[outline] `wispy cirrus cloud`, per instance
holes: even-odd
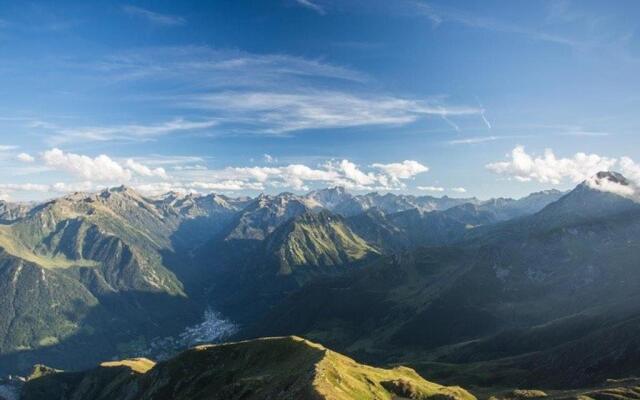
[[[417,0],[413,2],[415,12],[429,19],[435,28],[444,23],[454,23],[474,28],[504,33],[520,35],[535,40],[553,43],[566,46],[575,47],[579,47],[587,45],[585,42],[568,37],[547,32],[540,30],[506,22],[496,19],[466,12],[455,8],[438,6],[425,2]]]
[[[501,137],[495,136],[484,136],[480,137],[471,137],[459,139],[456,139],[447,141],[448,144],[453,145],[476,144],[495,141],[501,139]]]
[[[170,81],[181,84],[186,88],[201,88],[264,86],[307,82],[308,79],[334,79],[346,81],[365,82],[370,78],[363,73],[344,66],[337,65],[318,59],[307,58],[286,54],[259,54],[233,50],[217,49],[206,46],[169,46],[165,47],[140,48],[110,55],[88,63],[84,61],[68,62],[69,67],[77,69],[80,74],[101,73],[93,78],[110,82],[137,80]]]
[[[280,135],[315,129],[333,129],[380,126],[399,126],[434,118],[443,120],[455,130],[460,131],[459,119],[472,117],[486,123],[484,107],[451,104],[446,101],[446,96],[413,98],[409,96],[391,95],[371,84],[372,78],[361,72],[348,67],[286,54],[256,54],[238,51],[219,50],[198,46],[141,49],[112,55],[93,62],[68,62],[64,65],[83,79],[105,85],[112,85],[109,90],[125,90],[124,100],[160,110],[178,110],[185,115],[198,115],[200,120],[186,120],[178,118],[169,121],[133,122],[121,125],[83,125],[72,121],[56,124],[47,121],[30,127],[46,132],[49,145],[57,146],[72,141],[147,140],[166,135],[215,127],[218,134],[261,134]],[[132,93],[127,90],[134,82],[145,89]]]
[[[199,131],[216,126],[218,122],[214,120],[195,121],[185,120],[181,118],[177,118],[172,120],[159,123],[145,124],[134,124],[99,126],[84,126],[72,127],[49,123],[40,123],[32,126],[42,128],[47,134],[47,140],[50,144],[55,145],[71,142],[96,141],[111,141],[115,140],[124,141],[140,141],[151,140],[160,136],[186,132]]]
[[[263,133],[279,134],[311,129],[343,128],[360,126],[391,125],[404,125],[428,117],[448,118],[479,116],[483,110],[475,107],[442,105],[436,101],[424,101],[386,96],[358,95],[337,91],[325,91],[307,90],[293,93],[264,91],[258,92],[226,92],[192,96],[184,99],[184,105],[210,111],[222,121],[238,123],[249,129],[256,129]]]
[[[496,141],[528,137],[527,135],[511,135],[495,136],[491,136],[482,136],[470,137],[448,140],[450,141],[445,142],[450,145],[469,145],[478,144]]]
[[[314,0],[315,1],[307,0],[295,0],[297,4],[301,6],[311,10],[321,15],[325,15],[326,13],[325,9],[321,6]]]
[[[156,25],[167,26],[178,26],[183,25],[187,22],[184,17],[155,12],[138,6],[130,5],[124,5],[122,8],[123,12],[131,16],[143,19],[147,21]]]

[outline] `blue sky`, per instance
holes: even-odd
[[[521,196],[533,191],[555,187],[565,190],[602,168],[618,169],[634,180],[640,179],[638,127],[640,123],[640,3],[633,1],[546,1],[298,0],[228,1],[83,2],[0,2],[0,197],[18,200],[48,198],[73,190],[89,190],[125,183],[153,195],[169,189],[254,195],[259,192],[300,191],[341,184],[354,191],[386,191],[455,196]]]

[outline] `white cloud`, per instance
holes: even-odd
[[[134,141],[149,140],[160,136],[183,132],[202,130],[215,126],[218,122],[213,120],[197,121],[189,121],[181,118],[177,118],[172,120],[155,124],[135,124],[108,126],[78,127],[63,127],[49,126],[45,129],[53,130],[53,137],[50,141],[53,143],[60,143],[84,141],[106,141],[113,140]]]
[[[454,188],[450,188],[451,191],[457,193],[466,193],[467,190],[463,187],[452,187]]]
[[[306,89],[295,93],[268,91],[241,92],[231,91],[185,97],[184,105],[214,112],[224,121],[237,123],[249,130],[257,130],[265,133],[278,134],[310,129],[344,128],[362,126],[384,126],[403,125],[414,122],[421,118],[432,117],[441,117],[450,122],[451,117],[477,116],[484,111],[475,107],[453,107],[435,103],[387,96],[359,95],[339,91],[313,90]]]
[[[436,28],[443,23],[453,23],[473,28],[498,32],[514,35],[518,35],[539,41],[547,42],[565,46],[576,47],[584,46],[584,43],[562,36],[527,28],[521,25],[505,22],[482,16],[467,13],[463,11],[448,7],[435,7],[434,5],[423,2],[411,2],[415,7],[413,11],[415,15],[422,15],[430,20],[433,27]]]
[[[309,185],[334,186],[341,186],[354,190],[391,190],[400,189],[406,186],[403,181],[423,172],[425,167],[415,161],[407,160],[401,163],[385,164],[377,164],[385,168],[369,167],[368,171],[347,159],[330,161],[315,167],[302,164],[291,164],[280,166],[229,167],[217,170],[186,170],[176,171],[174,178],[181,181],[183,185],[189,185],[183,182],[201,182],[217,184],[223,181],[225,185],[233,185],[235,191],[244,189],[263,190],[268,187],[277,188],[288,188],[296,190],[307,190]],[[204,189],[201,185],[194,189]],[[238,186],[238,182],[242,182],[243,186]]]
[[[58,148],[54,148],[44,152],[42,158],[46,166],[57,170],[64,171],[89,181],[102,182],[112,182],[119,183],[128,182],[135,176],[146,178],[153,178],[170,179],[164,168],[160,167],[152,169],[145,165],[132,159],[127,160],[122,164],[106,155],[100,155],[94,158],[84,155],[70,153],[66,153]]]
[[[42,172],[61,171],[78,178],[79,182],[61,182],[23,190],[55,193],[74,191],[86,191],[94,188],[125,183],[150,193],[157,193],[168,188],[185,191],[221,191],[266,190],[270,188],[289,189],[300,191],[307,190],[312,186],[341,186],[353,190],[398,190],[406,187],[406,181],[429,170],[426,166],[414,160],[406,160],[389,164],[377,163],[366,166],[361,166],[347,159],[329,161],[312,166],[299,163],[283,165],[247,166],[232,166],[220,169],[210,169],[201,164],[191,164],[200,159],[196,157],[182,157],[174,160],[161,157],[119,159],[110,157],[105,154],[94,156],[66,152],[58,148],[53,148],[42,153],[38,167],[43,168]],[[164,168],[156,165],[173,166],[171,176]],[[18,190],[17,187],[6,186],[0,190]]]
[[[636,183],[640,183],[640,165],[636,164],[631,158],[627,157],[621,157],[619,161],[619,165],[620,171],[626,178]]]
[[[472,137],[460,139],[451,140],[446,143],[453,145],[466,144],[475,144],[493,141],[498,140],[501,138],[497,136],[485,136],[483,137]]]
[[[430,169],[426,166],[421,164],[416,161],[410,160],[406,160],[401,163],[379,164],[373,164],[372,166],[385,172],[394,179],[407,179],[411,178],[416,175],[427,171]]]
[[[417,189],[422,191],[435,192],[444,192],[445,190],[445,188],[444,187],[432,186],[417,186]]]
[[[19,146],[11,145],[0,145],[0,152],[5,152],[17,149],[18,147]]]
[[[601,179],[594,175],[586,179],[586,183],[590,188],[602,191],[607,192],[613,193],[625,197],[633,197],[635,193],[634,185],[627,185],[617,182],[612,181],[607,178]]]
[[[159,13],[148,10],[137,6],[130,5],[126,5],[122,7],[122,8],[125,13],[131,16],[142,18],[152,23],[157,25],[168,26],[175,26],[184,25],[186,21],[183,17]]]
[[[178,165],[173,167],[173,170],[178,171],[198,170],[207,170],[207,166],[199,164],[195,164],[193,165]]]
[[[130,180],[132,176],[131,171],[122,167],[122,166],[104,154],[93,158],[83,155],[69,153],[65,153],[57,148],[55,148],[44,152],[43,159],[46,165],[56,169],[65,171],[88,180],[112,182],[125,182]]]
[[[0,184],[0,191],[7,191],[11,192],[16,191],[39,192],[45,192],[49,191],[49,185],[42,184],[26,183],[20,184]]]
[[[264,154],[263,157],[265,162],[270,164],[273,163],[277,162],[277,158],[276,158],[269,154]]]
[[[398,126],[429,118],[442,119],[459,131],[458,118],[473,117],[485,123],[485,111],[482,107],[458,106],[446,103],[442,97],[412,98],[390,95],[379,91],[379,85],[365,85],[373,79],[362,72],[343,66],[330,64],[324,61],[283,54],[255,54],[238,51],[218,50],[202,46],[179,46],[140,49],[116,54],[88,64],[76,64],[77,72],[87,79],[114,82],[134,80],[146,83],[153,83],[153,87],[171,87],[171,91],[155,90],[151,92],[135,93],[135,98],[163,110],[176,108],[205,114],[215,122],[223,133],[252,133],[281,134],[311,129],[332,129],[373,126]],[[66,132],[57,132],[67,140],[108,140],[128,138],[147,139],[151,136],[136,134],[136,125],[111,127],[65,127]],[[305,3],[318,5],[314,0]]]
[[[304,7],[314,11],[319,14],[321,15],[325,15],[327,13],[326,12],[323,7],[310,0],[295,0],[297,3]]]
[[[27,153],[21,152],[23,153],[19,153],[16,157],[19,161],[27,163],[31,163],[35,161],[35,158],[29,154]]]
[[[57,182],[51,186],[50,191],[63,193],[74,192],[88,192],[96,189],[97,187],[90,181],[84,181],[82,182],[73,182],[69,183],[63,182]]]
[[[134,51],[117,53],[92,64],[80,64],[81,72],[85,72],[87,67],[90,72],[100,74],[92,78],[110,81],[137,80],[169,80],[188,84],[196,89],[228,87],[240,88],[275,87],[279,88],[299,83],[303,79],[307,78],[364,82],[369,79],[366,75],[358,71],[319,60],[300,57],[284,54],[256,54],[239,51],[221,50],[203,46],[164,47],[139,48]]]
[[[563,180],[567,179],[575,183],[580,182],[600,171],[613,169],[617,162],[616,158],[608,158],[593,154],[577,153],[569,158],[557,158],[551,149],[546,149],[543,156],[533,156],[527,153],[523,146],[516,146],[508,156],[510,160],[486,164],[486,168],[493,172],[513,178],[519,181],[529,181],[534,180],[543,183],[560,184]]]
[[[151,177],[158,177],[162,179],[170,179],[166,172],[164,168],[159,167],[152,169],[142,164],[137,162],[132,159],[128,159],[125,165],[137,174],[142,176]]]

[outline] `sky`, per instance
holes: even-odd
[[[556,188],[566,190],[604,168],[618,171],[640,182],[640,1],[524,1],[333,0],[103,1],[0,1],[0,198],[14,201],[47,199],[72,191],[89,191],[125,183],[151,196],[170,190],[248,195],[286,191],[299,192],[338,185],[354,192],[372,191],[462,197],[520,197],[535,191]]]

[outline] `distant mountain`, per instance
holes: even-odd
[[[65,399],[90,400],[159,399],[188,400],[203,399],[215,400],[254,399],[328,400],[377,399],[430,399],[475,400],[474,396],[462,388],[442,386],[425,380],[409,368],[380,369],[360,364],[351,359],[298,337],[280,337],[211,346],[199,346],[162,363],[155,364],[149,360],[137,359],[103,363],[100,367],[84,372],[70,373],[39,367],[36,374],[27,382],[23,391],[22,400],[60,400]]]
[[[265,197],[249,206],[238,215],[224,232],[251,232],[251,235],[222,234],[201,247],[196,255],[194,263],[198,268],[197,279],[209,302],[217,309],[242,324],[252,321],[281,300],[291,291],[299,288],[307,282],[344,274],[364,266],[373,259],[381,255],[380,251],[352,231],[343,218],[326,210],[313,211],[294,198],[279,196],[275,198]],[[238,230],[239,226],[255,226],[260,228]],[[258,219],[258,225],[252,225]]]
[[[34,206],[30,204],[12,203],[0,200],[0,223],[5,223],[9,222],[25,217],[30,210]]]
[[[180,220],[180,225],[172,236],[173,245],[182,248],[194,248],[205,242],[218,233],[232,220],[235,215],[250,203],[251,199],[246,197],[234,198],[216,194],[200,195],[169,192],[162,196],[152,199],[154,205],[167,215]]]
[[[76,193],[33,207],[23,216],[8,224],[0,225],[0,303],[4,311],[0,317],[0,355],[12,354],[11,359],[1,364],[8,367],[11,362],[19,362],[15,369],[25,368],[29,362],[40,357],[56,359],[79,360],[110,356],[124,348],[137,337],[159,334],[157,326],[161,324],[167,333],[179,330],[196,318],[199,307],[189,301],[184,285],[173,270],[177,266],[168,261],[178,243],[186,247],[189,241],[199,242],[192,228],[188,236],[183,230],[185,224],[203,218],[209,222],[201,225],[201,231],[215,230],[217,224],[212,207],[198,206],[204,211],[183,213],[185,208],[160,203],[142,196],[130,188],[118,187],[92,194]],[[74,346],[70,343],[80,343],[91,348],[92,352],[78,351],[66,355],[52,350],[61,346]],[[220,215],[227,205],[217,207],[216,215]],[[50,356],[37,355],[51,350]],[[205,204],[206,198],[197,200]]]
[[[224,233],[225,239],[230,240],[262,240],[284,222],[311,210],[305,201],[300,197],[290,193],[283,193],[276,196],[261,195],[257,198],[248,203],[229,225]]]
[[[439,198],[428,196],[398,195],[390,193],[383,194],[373,193],[362,195],[352,196],[337,204],[329,210],[347,217],[359,214],[373,208],[377,208],[385,213],[395,213],[408,210],[415,209],[425,212],[440,210],[445,210],[454,206],[466,203],[476,203],[479,201],[475,198],[467,199],[462,199],[450,198],[446,196]]]
[[[220,316],[227,326],[244,328],[242,335],[305,333],[351,352],[387,361],[390,353],[402,358],[411,354],[415,363],[433,359],[442,346],[457,346],[466,340],[490,344],[499,330],[528,329],[600,304],[608,289],[616,292],[611,301],[618,304],[625,295],[634,295],[635,273],[628,273],[635,253],[635,225],[637,205],[624,187],[636,190],[620,176],[608,173],[595,176],[568,194],[552,191],[536,193],[518,200],[500,199],[486,201],[391,194],[352,195],[341,188],[322,189],[303,195],[284,193],[251,198],[171,193],[150,199],[125,186],[92,193],[75,193],[37,205],[0,204],[0,295],[0,361],[0,372],[23,371],[35,362],[52,362],[64,368],[85,366],[99,360],[139,354],[170,339],[201,319],[205,311]],[[468,346],[460,349],[490,361],[482,349]],[[541,292],[549,298],[540,309],[532,306]],[[613,266],[606,269],[604,260],[612,260]]]
[[[508,199],[498,199],[481,202],[470,202],[450,207],[440,211],[424,211],[419,208],[414,208],[394,213],[387,213],[378,208],[372,208],[362,213],[349,218],[348,222],[351,228],[366,240],[387,252],[401,251],[427,245],[431,246],[452,244],[465,238],[470,231],[478,227],[489,226],[500,222],[535,213],[539,211],[547,205],[559,199],[563,194],[556,190],[536,193],[518,200]]]
[[[351,201],[355,197],[349,193],[342,187],[334,187],[330,188],[322,189],[309,192],[305,197],[313,208],[324,208],[331,211],[334,211],[344,203]]]
[[[432,225],[442,220],[450,223],[458,218],[475,218],[480,227],[471,229],[452,245],[421,248],[379,260],[364,270],[328,281],[315,282],[294,293],[246,332],[252,335],[299,334],[322,339],[333,346],[363,357],[390,362],[402,360],[431,375],[445,380],[463,377],[466,384],[495,384],[564,386],[577,387],[600,383],[606,378],[621,378],[639,372],[640,352],[636,351],[640,313],[640,273],[636,265],[640,255],[640,205],[627,197],[593,187],[593,181],[615,179],[615,184],[626,181],[612,173],[600,173],[536,213],[502,222],[495,222],[496,212],[482,210],[483,205],[466,205],[439,213],[424,213],[423,218],[432,214]],[[377,234],[391,238],[406,234],[392,231],[400,224],[387,225],[390,216],[378,212]],[[418,211],[412,211],[402,229],[410,229],[410,223],[423,224]],[[483,381],[486,370],[492,370],[493,382]]]
[[[536,192],[522,198],[516,200],[507,198],[502,198],[492,199],[482,202],[478,205],[480,210],[491,212],[495,214],[494,221],[502,221],[536,213],[548,205],[556,201],[566,194],[558,190],[545,190],[547,191]]]
[[[266,253],[274,256],[279,267],[278,273],[284,275],[293,274],[298,268],[305,268],[309,273],[332,274],[339,271],[332,271],[333,269],[365,260],[380,253],[352,231],[345,223],[342,217],[332,214],[326,210],[318,213],[308,212],[292,219],[275,230],[266,240]]]

